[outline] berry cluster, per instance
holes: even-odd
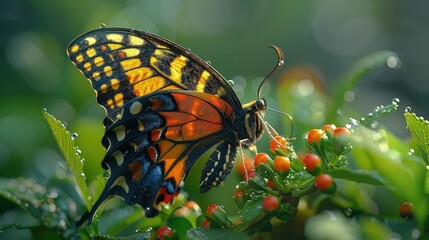
[[[274,137],[270,142],[271,153],[259,153],[252,160],[247,159],[240,161],[237,167],[243,181],[238,184],[233,198],[236,205],[240,210],[240,221],[231,221],[223,207],[215,204],[209,206],[204,214],[196,214],[196,226],[205,229],[221,228],[242,231],[250,234],[263,231],[271,224],[270,220],[274,217],[286,222],[296,215],[300,198],[318,190],[327,194],[335,194],[336,186],[329,172],[346,164],[345,154],[349,152],[351,148],[348,138],[351,133],[349,129],[331,124],[325,126],[321,129],[311,129],[305,138],[309,152],[305,154],[297,154],[290,141],[281,136]],[[165,227],[159,230],[158,239],[169,239],[174,238],[174,231]],[[190,203],[174,212],[178,215],[184,216],[189,215],[191,209],[196,209]]]

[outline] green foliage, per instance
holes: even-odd
[[[46,185],[27,178],[0,179],[0,195],[13,203],[39,220],[42,226],[51,229],[46,234],[57,234],[63,238],[102,239],[153,239],[159,227],[168,226],[173,230],[173,239],[210,239],[214,238],[237,239],[250,239],[252,235],[268,232],[284,231],[281,237],[306,213],[301,224],[304,232],[299,237],[349,238],[355,236],[366,238],[378,238],[394,233],[396,224],[407,229],[419,229],[423,235],[427,233],[427,202],[429,190],[428,155],[429,123],[408,110],[404,115],[413,140],[411,144],[395,136],[380,124],[385,116],[399,108],[399,100],[394,98],[390,104],[377,106],[372,112],[358,120],[351,119],[340,136],[334,131],[320,130],[318,138],[311,142],[301,139],[287,139],[288,143],[273,151],[273,155],[256,167],[250,162],[244,180],[238,184],[233,200],[239,210],[237,215],[227,213],[223,207],[216,206],[212,212],[203,214],[197,203],[187,201],[186,193],[181,192],[172,204],[163,206],[159,215],[153,218],[144,217],[143,210],[136,206],[126,206],[119,200],[112,200],[105,204],[92,223],[77,229],[75,223],[84,211],[90,210],[94,202],[101,193],[106,181],[103,175],[96,175],[88,185],[84,172],[84,162],[74,140],[76,135],[69,132],[64,125],[44,110],[43,114],[66,161],[64,177],[53,176]],[[364,58],[342,77],[344,84],[333,90],[331,96],[324,92],[316,90],[308,96],[296,96],[291,102],[300,106],[310,106],[310,101],[319,101],[326,105],[327,113],[318,120],[344,121],[344,115],[338,115],[337,109],[344,104],[344,93],[352,90],[363,77],[386,63],[391,67],[400,62],[393,52],[379,52]],[[308,172],[300,156],[302,152],[316,154],[321,160],[321,172]],[[329,174],[334,180],[332,193],[318,188],[316,181],[318,174]],[[413,220],[404,220],[399,217],[399,205],[403,202],[411,202]],[[273,159],[278,156],[287,158],[291,166],[276,170]],[[302,121],[298,125],[300,134],[313,128],[308,122]],[[267,210],[263,202],[269,196],[277,201]],[[2,231],[21,227],[18,223],[1,226]],[[295,86],[282,83],[279,91],[286,92]],[[33,236],[37,236],[40,227],[32,228]],[[379,197],[387,193],[393,198],[387,203],[385,196]],[[411,146],[418,146],[418,154],[411,150]],[[330,98],[336,101],[326,101]]]
[[[90,210],[92,206],[92,198],[90,194],[89,189],[86,183],[86,177],[83,170],[84,163],[80,155],[80,151],[74,144],[74,138],[73,134],[66,130],[66,127],[61,122],[45,111],[43,111],[43,115],[48,123],[61,151],[63,154],[76,180],[79,189],[81,193],[87,209]]]

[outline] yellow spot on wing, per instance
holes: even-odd
[[[81,54],[80,54],[76,56],[75,61],[78,62],[82,62],[84,59],[83,55]]]
[[[123,35],[117,34],[110,34],[106,35],[106,37],[107,39],[112,41],[115,42],[119,43],[123,41]]]
[[[104,59],[101,57],[99,56],[94,59],[94,64],[97,66],[102,66],[104,63]]]
[[[73,45],[70,49],[70,51],[74,53],[78,51],[79,50],[79,46],[75,44],[76,45]]]
[[[122,107],[123,105],[123,93],[117,93],[114,97],[116,104],[118,107]]]
[[[143,96],[150,93],[154,92],[162,88],[166,85],[165,79],[159,76],[154,76],[156,77],[153,77],[137,83],[134,86],[134,94],[137,96]]]
[[[129,187],[124,176],[121,176],[117,178],[112,184],[110,188],[110,189],[116,186],[118,186],[122,187],[125,191],[127,194],[129,191]]]
[[[123,51],[126,55],[126,57],[133,57],[139,55],[140,51],[139,49],[134,48],[130,48],[128,49],[124,49]]]
[[[112,80],[111,78],[110,84],[113,90],[118,90],[120,85],[120,81],[118,79],[114,78]]]
[[[125,71],[139,67],[141,65],[141,61],[138,59],[127,59],[129,60],[124,60],[120,62],[122,67],[123,67],[124,71]]]
[[[88,37],[84,39],[88,42],[88,46],[89,46],[93,45],[96,41],[97,40],[93,37]]]
[[[114,109],[114,104],[112,99],[108,99],[107,101],[108,107],[111,107],[109,108]]]
[[[129,38],[131,46],[132,45],[136,45],[140,46],[144,44],[144,40],[142,38],[134,36],[130,36]]]
[[[148,78],[152,76],[153,75],[153,71],[149,68],[145,67],[140,67],[142,68],[137,68],[129,71],[127,72],[126,73],[128,81],[132,84],[137,82]]]
[[[106,93],[108,90],[108,85],[106,84],[102,84],[100,88],[100,90],[102,93]]]
[[[90,71],[92,67],[91,64],[92,63],[86,62],[83,67],[84,67],[85,72],[86,71]]]
[[[204,70],[201,75],[199,81],[198,79],[198,83],[196,89],[199,92],[204,92],[204,89],[206,85],[206,82],[211,75],[210,74],[208,71]]]
[[[111,50],[115,50],[120,48],[123,46],[120,44],[116,44],[110,43],[106,45],[108,45],[108,46]]]
[[[91,48],[87,50],[86,53],[88,57],[94,57],[96,54],[96,50],[93,48]]]
[[[111,66],[108,66],[104,67],[104,74],[107,76],[111,76],[113,74],[112,67]]]
[[[172,80],[179,83],[181,82],[182,70],[183,67],[186,66],[188,59],[184,56],[179,56],[172,61],[170,65],[170,71],[171,75],[170,76]]]
[[[95,71],[92,76],[94,79],[94,80],[99,81],[101,79],[100,74],[98,71]]]
[[[138,120],[138,127],[139,131],[143,131],[145,128],[143,122],[140,120]]]

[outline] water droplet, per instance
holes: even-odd
[[[80,175],[81,177],[85,177],[85,173],[82,172]]]
[[[370,126],[373,130],[374,128],[378,127],[379,123],[378,121],[373,121]]]
[[[82,158],[80,159],[81,163],[85,163],[85,158]]]
[[[227,80],[228,83],[231,87],[234,86],[234,81],[232,80]]]
[[[189,48],[187,48],[186,51],[186,53],[191,53],[191,49]]]
[[[30,207],[29,206],[29,204],[27,203],[23,203],[23,206],[26,208]]]
[[[65,122],[64,122],[60,125],[64,128],[68,127],[67,126],[67,123]]]
[[[79,155],[83,152],[78,148],[76,146],[76,153]]]
[[[414,149],[410,149],[408,153],[408,155],[413,155],[415,153]]]
[[[106,28],[106,24],[105,23],[101,23],[100,26],[100,28]]]
[[[372,113],[368,113],[368,117],[372,117],[374,115]],[[378,111],[379,109],[377,106],[375,110]]]
[[[395,56],[392,56],[387,59],[386,63],[389,68],[396,69],[400,68],[401,64],[401,63],[400,59]]]
[[[110,172],[108,171],[107,170],[104,174],[104,178],[107,179],[110,177]]]
[[[209,65],[211,65],[211,61],[207,61],[205,62]]]
[[[44,112],[47,112],[47,109],[46,108],[42,108],[43,113]]]
[[[405,108],[404,112],[406,113],[411,112],[411,106],[410,108],[409,106]]]
[[[76,133],[72,133],[71,136],[71,140],[75,140],[78,136],[78,134]]]
[[[351,217],[353,214],[353,210],[351,208],[348,208],[344,209],[344,215],[347,217]]]
[[[392,104],[397,105],[400,103],[400,99],[399,98],[395,98],[393,99],[392,100]]]

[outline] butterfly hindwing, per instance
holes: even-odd
[[[232,107],[227,103],[218,97],[204,93],[179,91],[164,91],[137,98],[125,105],[120,118],[106,129],[104,141],[109,143],[103,165],[111,171],[110,176],[103,193],[97,202],[97,206],[111,196],[115,195],[120,196],[129,204],[138,204],[144,208],[147,216],[155,216],[158,212],[160,202],[170,202],[178,191],[180,182],[184,179],[195,162],[205,151],[231,134],[227,120],[232,115]]]

